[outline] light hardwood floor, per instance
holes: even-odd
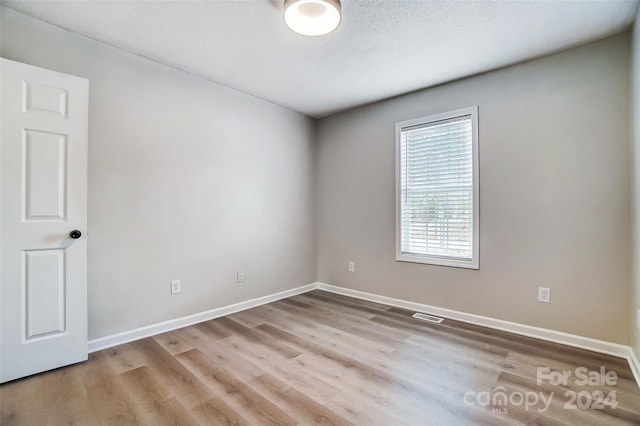
[[[437,325],[410,318],[413,312],[315,290],[308,293],[225,317],[91,354],[87,362],[19,380],[0,386],[1,425],[125,425],[129,424],[294,425],[330,424],[343,425],[467,425],[484,424],[597,425],[640,424],[640,391],[625,360],[450,320]],[[590,372],[613,371],[618,375],[615,385],[580,385],[575,369],[582,367]],[[565,384],[554,385],[547,380],[537,385],[537,367],[571,373]],[[602,399],[612,391],[616,394],[602,408],[580,408]],[[577,397],[574,410],[567,407],[573,391]],[[541,397],[550,402],[546,411]],[[507,396],[506,406],[498,397]],[[528,409],[520,397],[530,402]]]

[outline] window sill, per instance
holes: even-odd
[[[396,255],[396,261],[403,262],[427,264],[431,265],[461,268],[479,270],[479,263],[477,258],[472,260],[462,260],[442,258],[406,254]]]

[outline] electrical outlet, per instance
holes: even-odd
[[[241,283],[245,281],[245,276],[243,271],[239,270],[238,269],[236,279],[237,283]]]
[[[551,288],[539,287],[538,292],[538,300],[539,302],[550,303],[550,300]]]
[[[179,280],[172,280],[171,283],[171,295],[173,295],[181,293],[181,281]]]
[[[349,273],[350,272],[355,272],[355,262],[353,261],[349,261],[348,266]]]
[[[637,314],[637,326],[639,332],[640,330],[640,309],[638,309]]]

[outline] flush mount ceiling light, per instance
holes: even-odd
[[[341,7],[340,0],[284,0],[284,18],[285,22],[290,29],[300,34],[310,36],[318,36],[328,34],[337,28],[341,20]]]

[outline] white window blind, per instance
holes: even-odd
[[[477,196],[475,192],[477,155],[475,107],[446,114],[400,123],[398,128],[399,184],[399,259],[452,266],[477,267],[477,222],[475,216],[477,212]]]

